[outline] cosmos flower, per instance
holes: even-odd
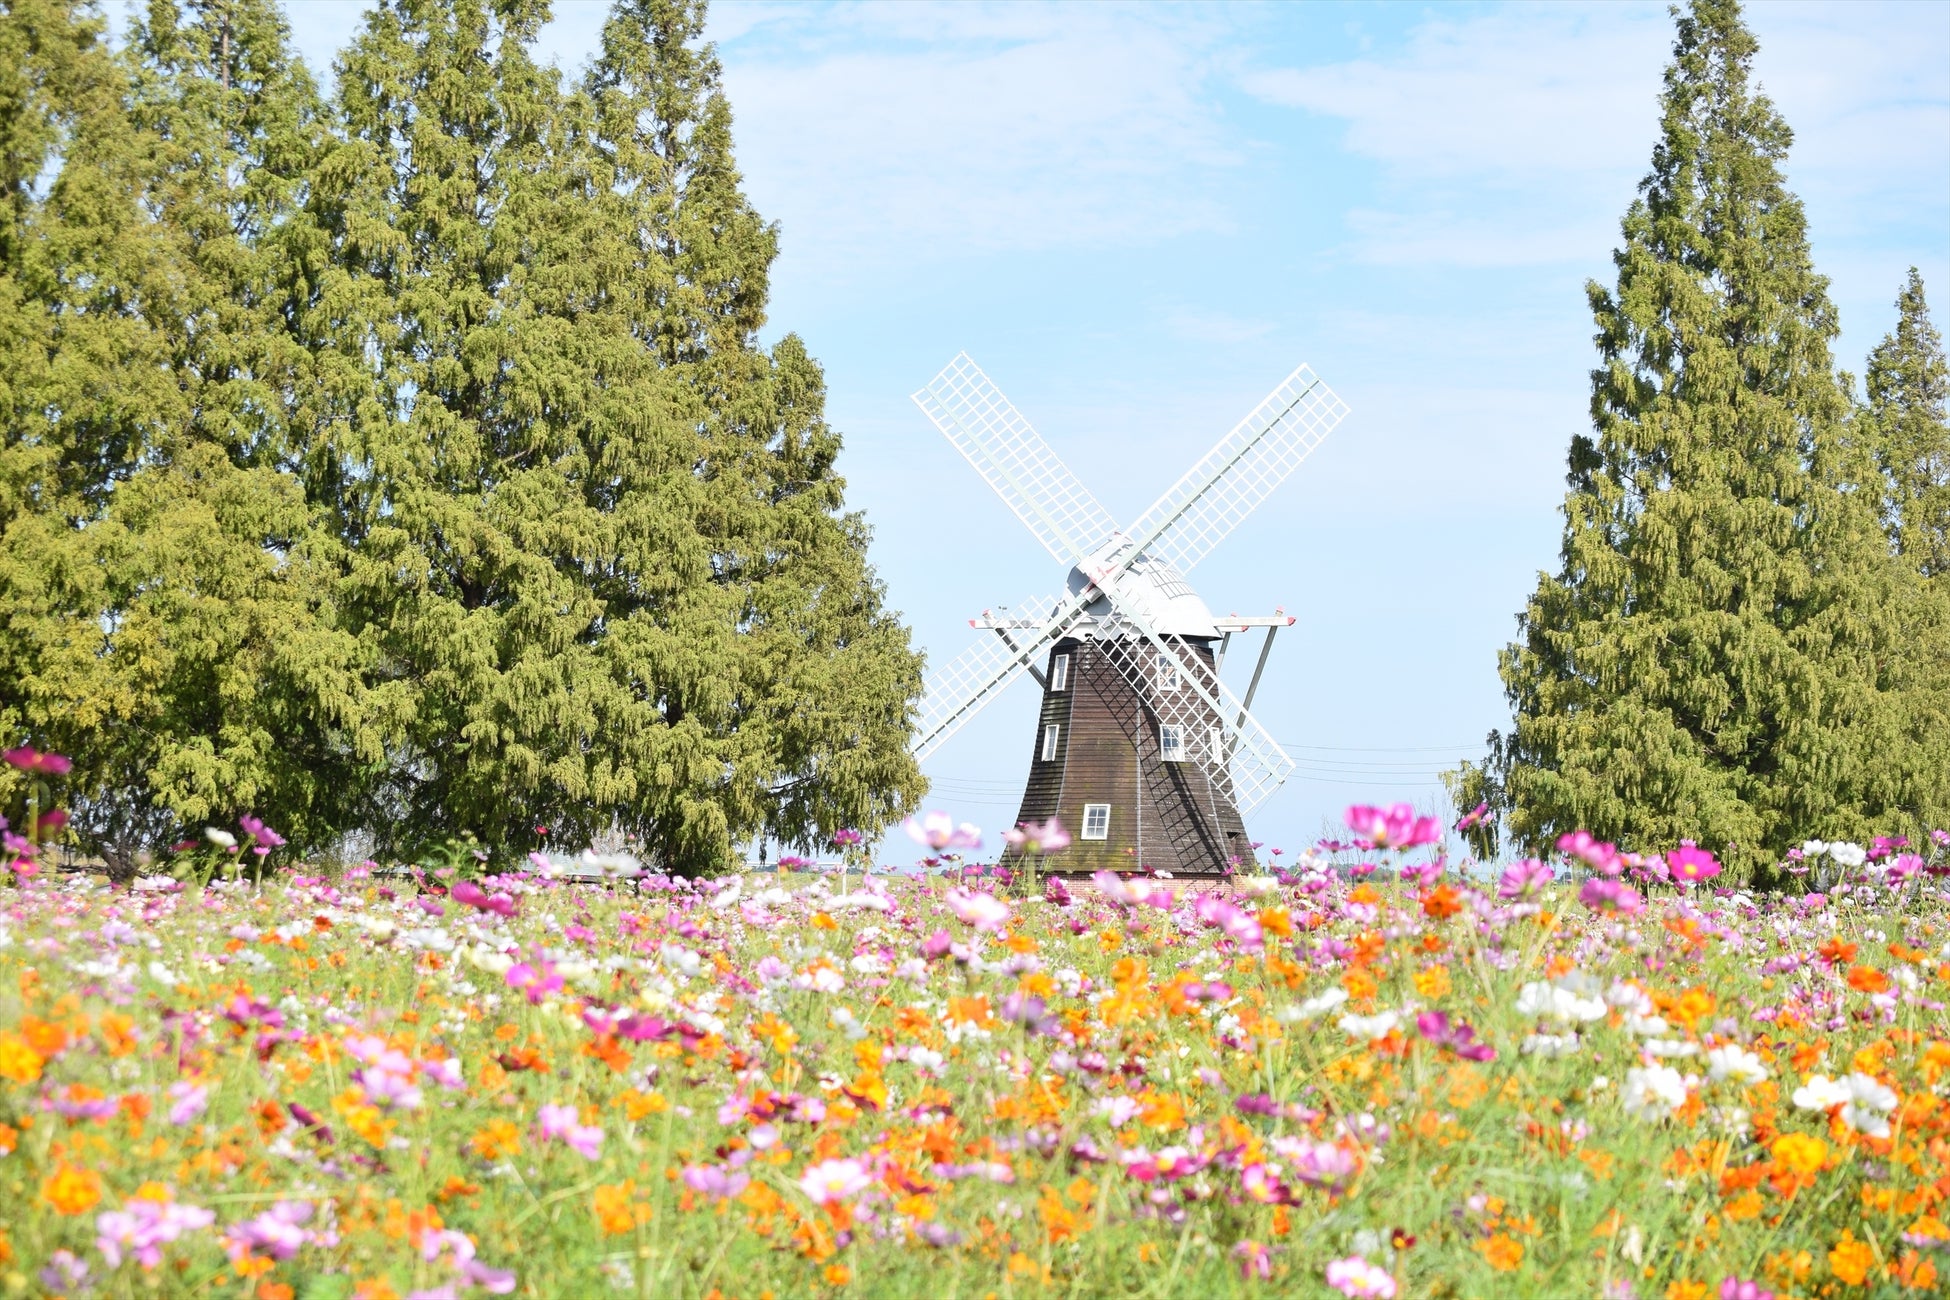
[[[1681,848],[1668,852],[1666,859],[1673,880],[1683,885],[1689,885],[1701,883],[1721,874],[1722,869],[1711,853],[1699,848],[1691,841],[1682,841]]]
[[[909,836],[917,842],[937,852],[952,849],[979,849],[982,843],[979,829],[968,823],[956,824],[948,813],[940,811],[930,811],[918,820],[910,816],[902,825]]]
[[[1498,883],[1498,897],[1512,901],[1530,897],[1552,881],[1555,873],[1546,863],[1533,859],[1525,859],[1514,863],[1503,872]]]
[[[538,1126],[543,1139],[558,1139],[585,1158],[593,1161],[599,1158],[605,1133],[600,1126],[580,1124],[577,1108],[571,1105],[556,1105],[544,1104],[538,1110]]]
[[[1709,1067],[1709,1078],[1716,1082],[1731,1079],[1741,1083],[1758,1083],[1769,1077],[1769,1072],[1759,1056],[1736,1045],[1731,1044],[1709,1049],[1706,1056]]]
[[[1405,849],[1439,842],[1442,835],[1441,821],[1431,816],[1417,816],[1412,805],[1398,802],[1387,809],[1363,805],[1350,806],[1345,813],[1346,824],[1358,835],[1370,841],[1375,848]]]
[[[49,776],[64,775],[71,770],[72,763],[69,758],[55,753],[39,751],[31,747],[25,746],[6,750],[0,757],[8,764],[23,771]]]
[[[1026,821],[1004,833],[1004,839],[1012,847],[1028,853],[1045,855],[1066,849],[1073,841],[1059,819],[1053,816],[1043,823]]]
[[[1643,900],[1636,890],[1620,881],[1602,877],[1594,877],[1584,882],[1579,895],[1579,902],[1595,912],[1616,912],[1623,915],[1633,915],[1643,910]]]
[[[1008,921],[1011,911],[1007,904],[985,893],[957,888],[949,891],[944,900],[946,905],[958,918],[978,931],[989,931],[998,929]]]
[[[1390,1272],[1358,1254],[1328,1262],[1325,1271],[1325,1283],[1331,1288],[1339,1291],[1350,1300],[1394,1300],[1398,1293],[1398,1285]]]
[[[1628,1069],[1621,1093],[1621,1100],[1627,1113],[1642,1120],[1653,1121],[1669,1118],[1685,1104],[1688,1094],[1687,1082],[1677,1069],[1665,1065],[1646,1066]]]
[[[850,1199],[868,1188],[874,1181],[865,1164],[857,1159],[846,1158],[824,1160],[807,1168],[798,1181],[798,1185],[817,1205]]]

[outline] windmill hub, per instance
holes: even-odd
[[[1019,603],[1013,616],[985,614],[970,625],[990,634],[930,679],[914,744],[917,757],[926,758],[1021,674],[1034,677],[1044,694],[1019,821],[1061,817],[1077,838],[1058,865],[1066,872],[1147,867],[1180,875],[1223,873],[1252,858],[1242,818],[1281,785],[1295,764],[1249,712],[1275,634],[1291,617],[1216,619],[1184,576],[1278,486],[1346,413],[1346,407],[1305,365],[1295,371],[1129,527],[1121,529],[966,354],[961,354],[913,399],[1069,573],[1060,595]],[[1232,635],[1264,627],[1267,634],[1242,701],[1218,677]]]

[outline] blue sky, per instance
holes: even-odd
[[[1618,222],[1648,164],[1671,25],[1663,5],[789,5],[721,2],[712,13],[750,196],[783,230],[768,334],[798,332],[825,366],[852,507],[866,511],[888,596],[938,662],[962,651],[970,615],[1061,583],[1054,564],[906,398],[965,348],[1116,516],[1133,517],[1301,360],[1312,363],[1353,412],[1287,485],[1193,575],[1213,610],[1297,615],[1277,644],[1255,711],[1301,768],[1251,821],[1256,838],[1299,847],[1333,823],[1350,800],[1441,801],[1438,777],[1506,719],[1494,662],[1540,569],[1554,566],[1567,439],[1586,426],[1592,328],[1582,285],[1609,276]],[[1950,3],[1752,4],[1759,79],[1798,136],[1788,167],[1845,330],[1838,355],[1851,371],[1888,328],[1905,268],[1919,265],[1944,325],[1950,305]],[[1030,754],[1036,691],[1025,680],[930,759],[931,803],[997,832],[1010,823]],[[356,3],[287,3],[301,49],[322,74],[359,22]],[[557,3],[544,50],[573,71],[595,50],[606,3]]]

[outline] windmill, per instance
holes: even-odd
[[[1345,404],[1303,364],[1127,528],[1122,529],[964,352],[912,398],[1068,573],[1064,589],[969,621],[986,635],[929,680],[913,749],[924,760],[1025,672],[1043,688],[1043,699],[1019,822],[1060,816],[1075,838],[1063,861],[1064,870],[1129,869],[1142,865],[1183,875],[1224,872],[1229,860],[1252,861],[1242,818],[1280,786],[1295,765],[1248,710],[1278,628],[1294,622],[1288,616],[1215,618],[1184,577],[1270,494],[1346,414]],[[1233,635],[1263,627],[1265,640],[1243,701],[1218,676]]]

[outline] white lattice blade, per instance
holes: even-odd
[[[1035,627],[1008,631],[1008,638],[988,630],[965,651],[938,671],[929,673],[912,749],[917,759],[925,759],[1009,686],[1043,655],[1049,645],[1073,628],[1082,615],[1083,603],[1068,593],[1024,602],[1011,611],[1024,619],[1037,619]]]
[[[1180,728],[1180,734],[1191,739],[1190,755],[1215,786],[1228,791],[1242,816],[1254,809],[1285,781],[1296,765],[1200,657],[1161,638],[1143,583],[1115,583],[1107,592],[1122,628],[1099,626],[1097,636],[1160,723]],[[1171,663],[1172,690],[1161,689],[1160,667]]]
[[[1187,573],[1281,484],[1347,413],[1347,406],[1305,365],[1300,366],[1164,494],[1126,531],[1138,547],[1173,564],[1182,573]]]
[[[1097,547],[1116,529],[1115,521],[972,360],[962,352],[912,399],[1055,558],[1068,567]]]

